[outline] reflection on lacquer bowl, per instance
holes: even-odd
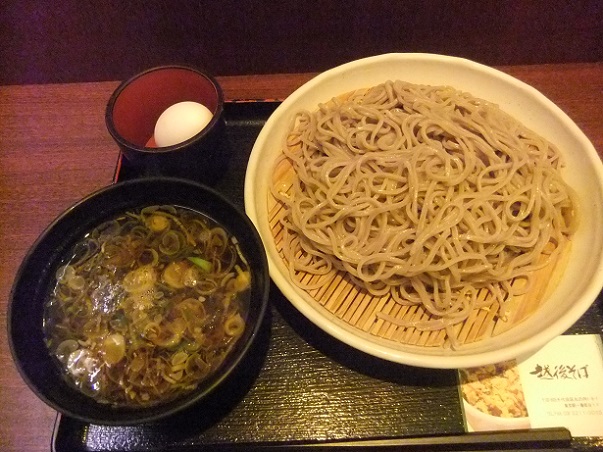
[[[245,176],[245,209],[257,228],[267,249],[271,277],[286,297],[303,315],[337,339],[374,356],[409,365],[437,368],[465,368],[503,361],[534,351],[573,325],[595,300],[603,285],[603,171],[601,161],[589,140],[565,113],[537,90],[503,72],[464,59],[430,54],[389,54],[353,61],[320,74],[291,94],[270,117],[255,142]],[[508,285],[483,283],[506,273],[489,271],[500,263],[509,264],[508,256],[525,252],[510,243],[501,255],[493,238],[502,232],[521,229],[522,238],[529,223],[537,235],[555,223],[575,226],[570,216],[577,210],[580,216],[575,231],[566,230],[570,243],[540,272],[530,271],[530,286],[523,277],[510,277]],[[550,179],[530,193],[556,192],[559,186],[566,206],[559,206],[557,221],[548,218],[536,226],[541,214],[527,213],[534,199],[523,187],[539,185],[541,170],[530,171],[515,181],[513,171],[538,153],[564,182],[551,187]],[[508,182],[508,192],[497,200],[473,200],[469,206],[460,200]],[[481,170],[464,180],[475,187],[467,191],[455,177],[465,168]],[[553,238],[538,252],[538,259],[547,258],[560,242]],[[414,85],[392,84],[366,94],[368,88],[390,81],[404,81]],[[391,154],[381,160],[366,150],[373,146]],[[466,290],[459,287],[470,279],[464,274],[472,274],[476,285]],[[497,118],[497,126],[474,126],[481,121],[492,122],[491,115]],[[384,281],[398,288],[395,296],[380,284]],[[520,261],[538,262],[524,255],[509,265],[513,268]],[[489,252],[499,253],[493,262],[481,259]],[[402,249],[401,253],[388,260],[380,256]],[[288,135],[289,158],[283,156],[283,146]],[[381,114],[374,105],[389,99]],[[356,105],[368,101],[371,113]],[[297,117],[293,134],[291,126],[299,111],[309,112]],[[452,86],[453,91],[424,86]],[[518,148],[526,158],[511,156]],[[473,95],[469,102],[457,90]],[[557,165],[557,151],[566,165]],[[406,139],[405,151],[395,147]],[[369,242],[374,247],[367,253],[363,247]],[[385,219],[377,210],[392,212]],[[512,134],[510,141],[497,134]],[[544,145],[548,140],[558,151]],[[466,132],[474,138],[461,137]]]

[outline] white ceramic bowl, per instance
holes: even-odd
[[[245,184],[245,209],[259,231],[267,251],[271,277],[280,290],[302,314],[329,334],[355,348],[384,359],[409,365],[433,368],[459,368],[474,367],[512,359],[535,351],[575,323],[595,300],[603,285],[603,165],[592,144],[568,116],[536,89],[502,72],[465,59],[427,54],[387,54],[359,60],[328,70],[309,81],[289,96],[270,117],[255,142],[247,168]],[[398,79],[416,83],[436,85],[446,84],[497,104],[504,110],[558,146],[563,153],[567,164],[564,174],[566,181],[576,190],[580,200],[580,226],[572,241],[571,257],[562,279],[547,303],[519,325],[500,335],[467,345],[457,350],[403,345],[364,333],[350,326],[312,300],[307,294],[290,283],[287,270],[276,250],[267,215],[267,203],[271,166],[281,151],[281,144],[294,114],[301,109],[315,110],[320,103],[346,92],[379,84],[389,79]]]
[[[527,429],[531,428],[530,417],[508,418],[494,416],[483,412],[463,399],[463,407],[465,415],[470,431],[489,431],[504,430]]]

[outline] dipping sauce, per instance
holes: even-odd
[[[174,206],[152,206],[128,211],[95,228],[73,247],[69,258],[57,271],[56,282],[45,305],[44,330],[46,343],[67,381],[85,394],[102,403],[130,407],[155,405],[172,400],[195,389],[203,380],[217,370],[245,330],[250,294],[251,273],[234,237],[220,225],[198,212]]]

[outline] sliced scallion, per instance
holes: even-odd
[[[211,271],[211,263],[208,261],[199,257],[193,256],[189,256],[191,257],[187,257],[188,260],[205,271]]]

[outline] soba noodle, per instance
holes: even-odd
[[[563,163],[558,149],[492,104],[450,87],[417,85],[399,81],[389,82],[331,100],[313,112],[303,111],[296,116],[277,166],[286,161],[293,167],[292,185],[284,187],[281,180],[273,181],[272,194],[282,206],[280,221],[284,229],[282,253],[294,282],[307,291],[330,281],[322,276],[342,272],[362,289],[376,297],[389,296],[401,305],[420,305],[429,315],[429,320],[405,321],[380,313],[380,317],[404,327],[432,330],[445,329],[454,347],[453,326],[465,320],[475,308],[494,307],[501,319],[505,314],[505,307],[518,292],[510,283],[517,278],[529,281],[531,273],[543,267],[564,248],[576,224],[572,191],[562,179],[559,170]],[[477,294],[484,289],[490,293],[485,299]]]

